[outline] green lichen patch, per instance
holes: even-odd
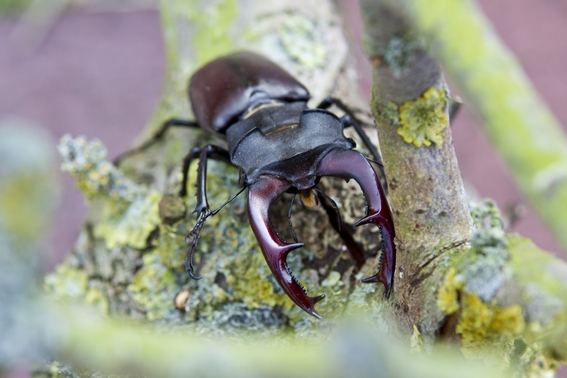
[[[160,258],[157,253],[149,253],[143,256],[143,266],[137,273],[132,283],[128,286],[128,290],[131,294],[133,299],[144,309],[148,320],[157,320],[166,318],[175,313],[174,300],[176,295],[179,291],[176,281],[175,273],[163,266]]]
[[[44,289],[51,294],[57,299],[67,299],[83,301],[99,310],[100,314],[109,314],[109,301],[106,295],[96,288],[89,285],[89,278],[86,271],[63,264],[57,267],[55,271],[47,275],[44,279]]]
[[[506,235],[503,229],[503,224],[500,212],[492,200],[486,200],[471,205],[471,213],[477,230],[471,238],[469,252],[463,257],[463,261],[459,262],[458,269],[464,283],[463,291],[478,295],[483,301],[488,301],[493,298],[510,274],[506,267],[510,257]]]
[[[422,48],[423,42],[417,39],[410,32],[403,36],[394,36],[380,52],[383,60],[383,63],[391,69],[395,77],[398,78],[407,73],[416,51],[421,48]]]
[[[456,257],[452,262],[437,293],[437,305],[445,314],[457,317],[456,333],[461,336],[461,351],[467,359],[482,359],[488,364],[505,369],[509,367],[513,357],[523,370],[543,374],[557,367],[557,361],[567,358],[564,352],[567,348],[567,314],[565,310],[567,301],[564,279],[567,266],[546,255],[530,242],[516,235],[503,233],[501,214],[491,200],[471,204],[471,211],[477,230],[471,240],[468,253]],[[509,286],[510,281],[514,283],[513,291]],[[555,262],[551,269],[548,264]]]
[[[179,7],[186,8],[184,13],[188,15],[189,20],[196,30],[192,39],[192,44],[197,54],[197,63],[201,65],[215,58],[225,54],[234,48],[233,34],[231,29],[239,11],[243,11],[243,9],[239,9],[238,4],[235,0],[217,0],[215,1],[203,2],[199,4],[192,2],[187,3],[183,2],[179,3]]]
[[[402,137],[405,142],[413,144],[417,147],[426,146],[430,146],[432,142],[439,146],[444,142],[441,133],[447,125],[448,121],[445,111],[447,94],[444,90],[430,87],[417,99],[403,103],[399,108],[399,118],[401,127],[397,128],[397,133]]]
[[[262,254],[255,250],[250,258],[246,262],[246,266],[240,265],[235,272],[227,277],[227,282],[233,290],[234,298],[240,300],[247,305],[248,308],[257,308],[262,305],[274,306],[278,305],[287,310],[291,309],[293,303],[289,299],[281,290],[273,280],[264,258]]]
[[[461,336],[461,351],[467,359],[482,359],[490,365],[494,365],[503,368],[507,368],[514,352],[514,341],[522,337],[526,324],[521,306],[517,304],[505,307],[498,306],[497,300],[483,301],[475,292],[465,292],[463,276],[459,276],[456,268],[452,267],[447,272],[443,284],[438,293],[437,303],[439,308],[447,314],[453,314],[458,312],[458,321],[455,332]]]
[[[392,125],[398,127],[400,126],[399,109],[398,105],[395,103],[390,101],[381,109],[380,113],[382,117]]]
[[[101,314],[109,315],[109,306],[110,306],[108,298],[99,290],[95,288],[89,288],[86,293],[85,297],[85,301],[90,305],[98,309]]]
[[[494,301],[489,303],[484,302],[475,293],[463,293],[461,312],[455,333],[462,335],[461,351],[466,358],[473,359],[484,359],[488,364],[498,366],[502,368],[507,368],[511,359],[514,347],[514,340],[520,337],[526,326],[521,307],[517,304],[503,308],[498,306]]]
[[[477,228],[470,242],[469,252],[455,259],[445,274],[442,286],[438,289],[437,300],[437,307],[448,315],[457,313],[458,321],[455,332],[461,336],[461,350],[464,356],[470,359],[482,359],[490,365],[495,365],[501,368],[507,368],[514,353],[514,341],[523,337],[526,321],[522,307],[518,303],[507,306],[501,305],[496,297],[497,293],[511,274],[506,268],[510,256],[507,239],[502,227],[501,215],[492,200],[471,204],[471,212]]]
[[[319,67],[323,67],[327,55],[327,51],[322,37],[317,31],[318,29],[313,21],[305,17],[298,15],[294,15],[285,18],[280,27],[278,32],[282,45],[289,55],[304,67],[311,69]]]
[[[109,249],[119,245],[127,245],[139,249],[145,248],[149,234],[155,229],[160,222],[158,205],[161,199],[161,195],[133,182],[111,163],[105,160],[107,152],[103,145],[97,139],[87,143],[85,138],[81,137],[73,139],[68,135],[64,135],[61,140],[58,149],[63,160],[61,170],[69,172],[76,179],[79,189],[83,191],[88,199],[98,201],[100,212],[100,220],[95,226],[93,232],[96,237],[105,240]]]
[[[508,235],[511,257],[510,264],[514,272],[514,280],[520,284],[525,285],[525,289],[523,298],[525,311],[529,322],[529,326],[526,333],[526,340],[531,345],[537,345],[540,354],[551,355],[555,359],[561,361],[567,361],[567,292],[565,288],[565,278],[567,274],[567,265],[541,250],[529,240],[518,235]]]
[[[137,249],[142,249],[146,247],[148,237],[160,222],[159,214],[159,203],[162,197],[158,192],[150,191],[144,196],[140,196],[126,206],[120,206],[112,202],[104,202],[101,209],[102,220],[95,225],[93,232],[95,237],[105,240],[108,248],[110,249],[120,245],[128,245]]]
[[[62,159],[61,169],[66,172],[70,173],[72,177],[76,179],[78,188],[85,194],[88,199],[101,198],[109,198],[118,201],[132,202],[136,198],[143,194],[144,188],[136,184],[124,176],[122,172],[109,162],[105,160],[107,153],[106,149],[99,140],[93,140],[88,143],[84,137],[73,138],[67,134],[62,137],[58,146],[58,150]]]
[[[49,292],[60,298],[72,298],[76,299],[83,298],[87,290],[88,284],[88,277],[85,271],[64,264],[58,266],[54,272],[47,275],[44,280],[44,288]]]

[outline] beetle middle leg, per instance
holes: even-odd
[[[329,219],[329,221],[334,229],[339,235],[345,244],[355,262],[358,269],[361,268],[365,261],[364,253],[362,248],[359,243],[356,242],[353,236],[353,227],[347,224],[343,224],[338,207],[334,200],[325,193],[319,189],[315,188],[315,191]]]
[[[361,126],[361,123],[356,117],[351,109],[339,99],[331,97],[326,97],[316,108],[327,109],[334,104],[336,106],[346,114],[345,116],[341,118],[341,122],[343,123],[344,127],[352,126],[362,140],[365,146],[371,154],[378,165],[383,166],[382,159],[376,148],[370,140],[368,136]]]

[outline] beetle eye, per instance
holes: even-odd
[[[313,207],[317,205],[318,205],[318,200],[313,190],[309,189],[307,190],[301,190],[300,193],[300,198],[303,204],[304,205],[309,208]]]

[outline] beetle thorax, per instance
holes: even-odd
[[[246,112],[246,117],[228,128],[226,133],[229,151],[233,163],[242,168],[242,183],[248,185],[256,181],[259,176],[265,174],[283,177],[292,182],[295,187],[301,190],[311,188],[316,184],[315,169],[318,163],[331,149],[339,147],[349,149],[353,147],[352,142],[343,136],[343,125],[337,117],[330,112],[316,109],[312,110],[306,109],[306,102],[294,102],[282,104],[270,103],[260,105],[253,109]]]

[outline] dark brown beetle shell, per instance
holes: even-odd
[[[250,107],[252,94],[263,92],[267,98],[286,101],[307,101],[310,97],[309,93],[305,87],[283,69],[262,57],[251,52],[239,52],[215,60],[204,66],[193,75],[189,87],[189,94],[194,113],[199,126],[207,130],[224,133],[227,127],[236,121],[238,117]]]

